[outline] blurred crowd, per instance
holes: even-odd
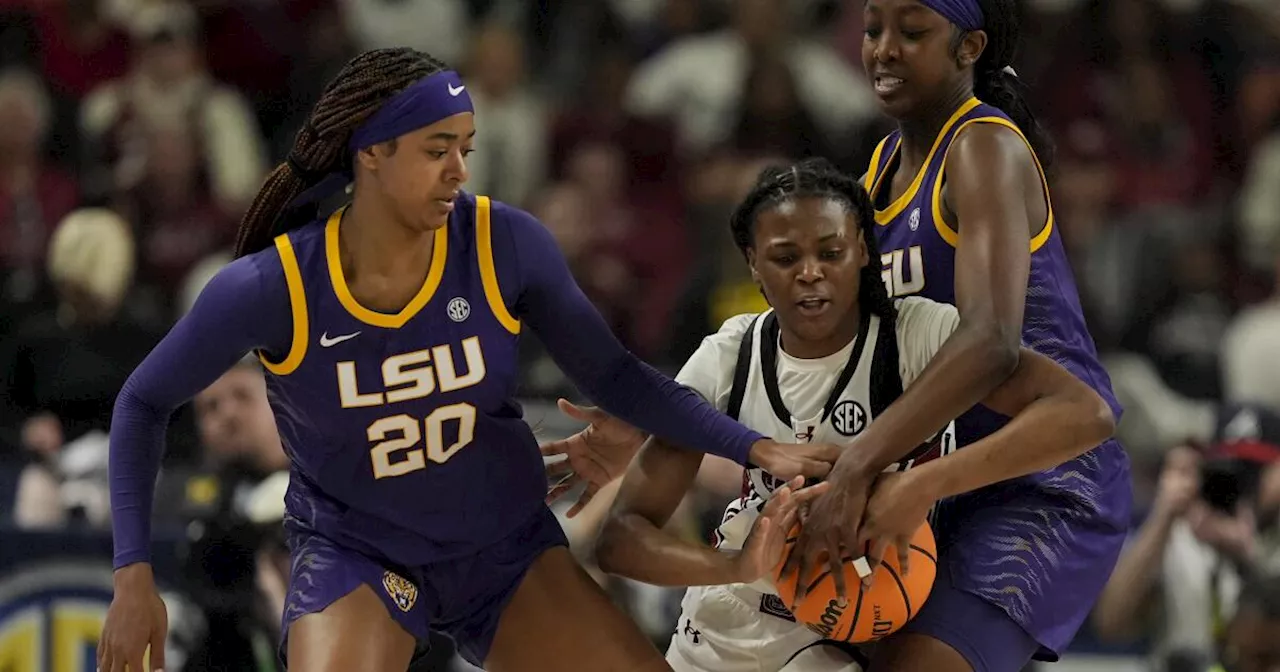
[[[270,167],[281,160],[325,83],[350,56],[369,48],[412,45],[463,71],[478,111],[470,190],[529,209],[553,232],[579,281],[628,347],[661,368],[673,371],[726,317],[764,307],[727,230],[727,214],[764,164],[819,154],[858,176],[888,126],[861,71],[861,2],[857,0],[0,0],[0,516],[23,528],[108,527],[105,487],[106,438],[114,397],[127,376],[229,257],[237,225]],[[1280,432],[1267,430],[1280,408],[1280,7],[1274,0],[1027,0],[1022,3],[1023,49],[1015,68],[1058,147],[1049,174],[1061,231],[1072,257],[1090,327],[1128,411],[1120,430],[1135,462],[1140,504],[1125,595],[1103,598],[1098,639],[1146,641],[1154,662],[1218,659],[1241,587],[1268,565],[1280,502],[1280,472],[1269,472]],[[232,521],[201,534],[253,534],[248,604],[268,615],[283,596],[281,550],[269,530],[278,518],[283,458],[258,369],[248,361],[219,380],[173,418],[160,501],[184,502],[156,514],[166,522]],[[532,337],[526,340],[521,394],[530,400],[577,394]],[[738,482],[733,469],[711,466],[682,523],[697,537]],[[659,641],[669,631],[673,607],[667,596],[614,586]],[[1239,497],[1226,506],[1204,485],[1225,460],[1253,475],[1234,479]],[[263,615],[261,635],[245,636],[244,655],[261,662],[274,619]],[[210,599],[196,600],[205,641],[220,627]],[[1140,588],[1165,596],[1160,614],[1136,613]],[[576,540],[592,536],[591,515],[576,524]],[[205,655],[193,643],[183,659]]]

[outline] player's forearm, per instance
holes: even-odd
[[[992,434],[951,454],[916,467],[914,474],[931,494],[940,499],[979,489],[991,484],[1053,468],[1094,448],[1112,435],[1115,425],[1111,410],[1096,393],[1080,385],[1079,390],[1041,398],[1028,405],[1007,424]]]
[[[150,544],[150,522],[154,488],[162,456],[169,411],[151,407],[134,392],[131,378],[117,397],[110,428],[109,477],[114,547],[114,567],[118,569],[149,560]]]
[[[1100,636],[1111,641],[1125,640],[1135,635],[1134,624],[1142,622],[1139,616],[1163,571],[1163,557],[1176,516],[1173,512],[1157,504],[1140,529],[1137,535],[1122,553],[1096,605],[1093,617],[1095,627]]]
[[[738,582],[734,561],[736,553],[685,542],[658,528],[651,522],[636,514],[611,515],[596,543],[597,564],[606,572],[654,585],[675,586],[719,585]]]
[[[871,423],[858,440],[859,450],[843,452],[837,467],[872,474],[878,473],[935,435],[940,429],[981,401],[1017,368],[1018,349],[1009,345],[998,329],[973,325],[962,321],[956,331],[941,347],[921,374],[902,395]]]

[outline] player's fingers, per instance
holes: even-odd
[[[866,556],[867,562],[869,567],[872,571],[882,562],[883,556],[887,549],[888,543],[886,539],[881,538],[876,540],[871,546],[869,551]],[[872,582],[873,574],[870,571],[867,576],[863,577],[863,584],[869,586]]]
[[[798,463],[798,468],[801,475],[805,477],[820,478],[826,477],[831,470],[832,464],[824,461],[806,458],[799,458]]]
[[[577,501],[566,514],[567,517],[572,518],[579,514],[592,500],[600,488],[593,483],[588,482],[587,486],[582,494]]]
[[[126,663],[126,669],[130,672],[145,672],[144,661],[145,647],[142,650],[135,654],[130,654]]]
[[[791,504],[792,498],[791,490],[789,485],[785,485],[774,492],[761,511],[761,516],[767,517],[778,515],[784,512],[787,507]]]
[[[793,497],[793,501],[797,504],[806,504],[829,490],[829,482],[822,482],[796,490]]]
[[[546,504],[552,504],[578,484],[578,477],[574,474],[569,474],[562,478],[549,489],[545,501]]]
[[[574,468],[570,459],[562,459],[545,464],[545,473],[550,477],[559,477],[573,472]]]
[[[153,632],[151,640],[150,651],[150,669],[152,672],[163,671],[165,663],[165,636],[163,632]]]
[[[900,572],[904,576],[908,574],[909,570],[910,546],[911,539],[908,537],[899,537],[895,542],[895,544]]]
[[[581,406],[574,404],[563,398],[558,398],[557,405],[562,413],[571,418],[585,423],[595,424],[610,418],[609,414],[595,406]]]
[[[827,535],[828,567],[834,583],[837,597],[847,599],[848,594],[843,567],[844,554],[842,550],[838,534],[834,530]]]
[[[553,456],[567,453],[569,449],[569,439],[564,439],[545,443],[540,445],[540,451],[543,456]]]

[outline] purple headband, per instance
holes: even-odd
[[[453,71],[442,71],[418,80],[388,101],[353,132],[348,148],[353,152],[386,142],[459,113],[474,112],[472,101],[459,75]],[[321,176],[317,175],[316,183],[290,202],[288,207],[293,208],[322,200],[341,189],[353,179],[351,173],[344,169]],[[298,176],[306,178],[306,171],[298,166],[291,155],[287,161]]]
[[[389,141],[407,133],[430,125],[455,114],[474,111],[472,101],[459,75],[453,71],[442,71],[417,81],[387,102],[353,133],[348,147],[353,151],[364,149],[380,143]]]
[[[953,24],[966,31],[972,31],[984,28],[985,24],[984,15],[978,0],[917,0],[922,4],[946,18]]]

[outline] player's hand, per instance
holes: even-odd
[[[1172,449],[1167,453],[1159,480],[1152,510],[1167,516],[1167,521],[1183,516],[1198,497],[1200,482],[1200,455],[1190,447],[1180,446]]]
[[[167,611],[154,583],[150,564],[139,563],[116,570],[114,577],[114,592],[97,649],[97,663],[99,672],[138,672],[162,670],[164,666],[164,654],[167,631]],[[144,667],[144,657],[150,647],[149,668]]]
[[[862,545],[871,549],[866,558],[872,571],[879,564],[890,543],[896,547],[899,565],[904,575],[908,572],[910,544],[915,532],[927,519],[929,510],[936,500],[925,479],[918,476],[922,471],[917,469],[899,473],[883,473],[876,479],[862,519],[859,532]],[[873,574],[869,574],[862,579],[865,586],[871,583]]]
[[[859,526],[866,508],[871,487],[876,475],[864,473],[863,466],[855,462],[836,463],[827,480],[829,490],[814,500],[809,508],[798,540],[781,574],[788,576],[793,572],[799,572],[801,577],[808,577],[819,563],[826,563],[830,569],[838,597],[849,597],[842,567],[844,559],[863,557],[867,550],[858,544]],[[805,581],[798,581],[794,604],[788,606],[793,609],[805,598]]]
[[[580,407],[560,398],[557,405],[567,417],[590,424],[585,429],[565,439],[541,445],[542,456],[566,455],[567,459],[549,464],[546,468],[547,478],[556,482],[548,491],[546,501],[549,505],[585,479],[587,488],[566,515],[572,519],[587,505],[600,489],[622,474],[647,437],[645,433],[595,407]]]
[[[1244,566],[1252,566],[1259,556],[1259,545],[1255,513],[1250,505],[1241,503],[1234,515],[1229,515],[1216,509],[1202,501],[1196,501],[1191,505],[1187,514],[1187,520],[1194,536],[1201,542],[1213,548],[1223,555]]]
[[[826,491],[827,485],[823,483],[804,488],[804,478],[798,476],[774,492],[756,519],[744,543],[743,548],[735,558],[733,582],[750,583],[767,575],[776,565],[785,545],[786,535],[796,522],[800,511],[816,496]]]
[[[803,476],[807,478],[822,478],[828,475],[844,448],[834,444],[817,443],[785,444],[768,439],[761,439],[752,444],[748,460],[777,478],[789,480],[797,476]]]

